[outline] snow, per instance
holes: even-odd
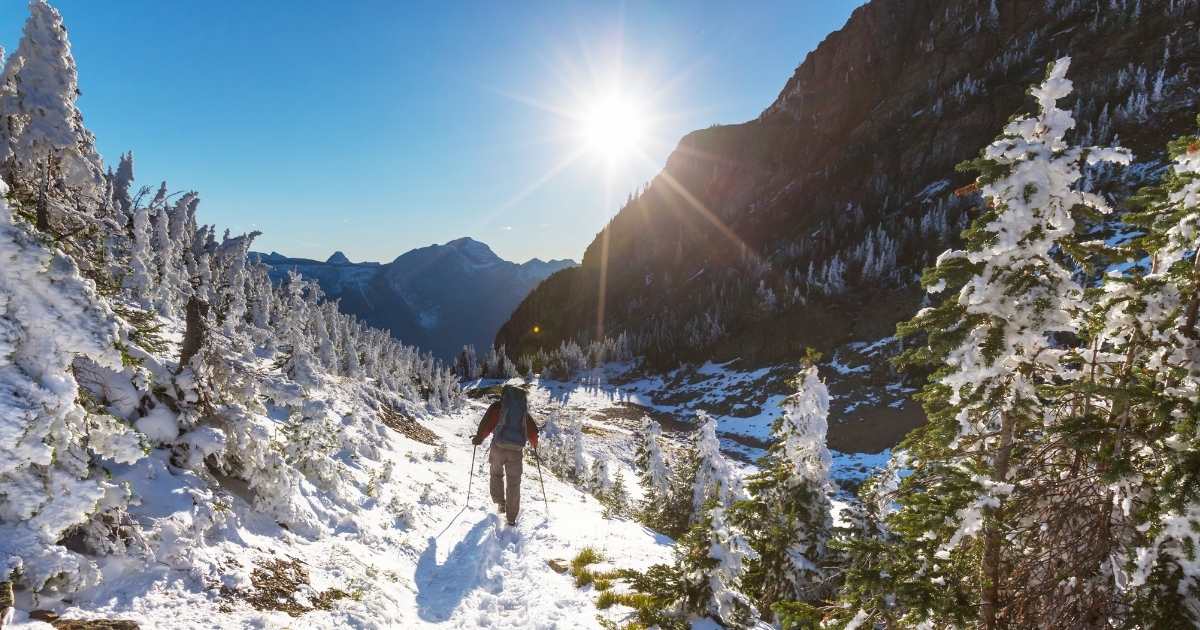
[[[159,405],[135,422],[135,427],[153,441],[164,443],[170,443],[179,437],[179,431],[176,415],[163,405]]]
[[[128,486],[141,503],[129,512],[158,541],[159,553],[144,563],[135,558],[108,557],[102,568],[104,581],[74,595],[71,602],[42,599],[37,607],[53,607],[67,617],[137,618],[145,627],[204,628],[214,627],[294,628],[298,621],[311,628],[518,628],[599,628],[594,590],[576,588],[569,576],[556,574],[546,562],[553,559],[568,561],[585,546],[596,548],[617,567],[640,569],[671,559],[671,541],[629,520],[601,518],[603,509],[593,497],[549,475],[544,478],[549,514],[543,502],[535,466],[525,467],[522,511],[517,527],[509,528],[490,511],[486,494],[485,445],[476,454],[473,480],[469,474],[472,448],[467,438],[485,407],[477,403],[461,413],[424,420],[447,445],[445,461],[431,457],[435,448],[389,433],[381,444],[380,460],[399,462],[382,487],[382,498],[365,504],[352,520],[345,520],[331,536],[314,539],[294,535],[255,510],[234,492],[211,488],[194,473],[171,466],[164,450],[135,464],[113,467],[114,480]],[[357,598],[337,599],[331,611],[313,610],[298,620],[282,612],[256,611],[239,602],[223,598],[219,588],[247,588],[254,568],[276,558],[296,558],[310,571],[314,593],[327,588],[362,589]],[[26,618],[32,602],[19,605],[17,628],[50,628]],[[411,521],[397,521],[387,504],[401,504],[411,507]],[[603,614],[620,619],[620,607]],[[471,483],[470,505],[463,504]]]

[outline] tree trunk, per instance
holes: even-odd
[[[996,519],[999,508],[986,508],[984,516],[986,520],[982,564],[983,580],[980,611],[980,625],[986,630],[995,630],[1000,627],[997,619],[998,615],[1001,574],[1000,548],[1002,535]],[[1005,482],[1009,470],[1014,428],[1011,416],[1005,412],[1001,417],[1000,442],[993,469],[992,482]]]
[[[208,310],[208,304],[194,295],[189,297],[186,307],[186,322],[185,335],[183,340],[179,365],[179,371],[183,370],[203,345],[206,334],[206,318]]]
[[[39,183],[39,191],[36,206],[36,228],[43,233],[49,233],[50,229],[48,196],[49,174],[49,165],[48,162],[42,171],[41,181]]]

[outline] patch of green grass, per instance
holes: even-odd
[[[572,571],[572,574],[575,578],[575,584],[578,588],[582,588],[591,584],[592,584],[595,578],[594,573],[585,568],[580,568],[582,569]]]
[[[603,556],[596,550],[590,547],[584,547],[570,563],[570,573],[575,579],[575,585],[580,588],[592,584],[597,575],[586,567],[600,562],[604,560]]]
[[[603,556],[595,549],[591,547],[586,547],[581,550],[571,562],[572,570],[576,570],[581,569],[589,565],[598,563],[604,560]]]
[[[645,573],[627,569],[616,569],[605,571],[592,571],[587,567],[604,561],[603,556],[594,548],[584,547],[570,563],[570,574],[574,577],[577,588],[592,585],[599,593],[596,604],[598,609],[606,610],[619,603],[633,609],[633,619],[623,625],[600,617],[601,626],[617,630],[644,630],[655,627],[665,630],[686,630],[689,624],[668,609],[675,596],[675,577],[667,565],[657,565]],[[635,590],[631,592],[618,593],[611,590],[618,579],[628,582]],[[643,588],[652,592],[642,592]]]

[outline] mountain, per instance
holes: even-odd
[[[468,238],[460,238],[447,243],[412,250],[385,264],[374,262],[353,263],[339,250],[324,261],[288,257],[276,252],[252,255],[269,266],[272,279],[281,283],[291,270],[316,281],[329,298],[340,300],[341,311],[356,315],[372,326],[390,330],[395,337],[432,352],[441,358],[451,358],[468,343],[479,349],[489,348],[496,332],[524,297],[545,278],[558,271],[576,266],[572,260],[543,261],[535,258],[521,265],[503,260],[484,243]]]
[[[515,356],[557,346],[565,338],[627,333],[655,365],[739,357],[758,363],[792,360],[807,346],[827,350],[851,340],[883,338],[919,307],[918,274],[938,253],[958,243],[958,234],[977,213],[978,194],[953,194],[975,175],[955,172],[955,164],[977,156],[1014,113],[1031,109],[1026,87],[1041,81],[1049,61],[1070,54],[1076,142],[1085,145],[1117,141],[1134,151],[1138,163],[1127,169],[1089,172],[1094,191],[1113,192],[1135,186],[1162,168],[1166,140],[1193,129],[1199,100],[1200,42],[1195,36],[1200,10],[1196,2],[949,1],[874,0],[855,10],[847,23],[808,54],[773,102],[754,120],[695,131],[682,139],[650,186],[626,204],[586,250],[581,266],[556,273],[529,295],[496,336]]]

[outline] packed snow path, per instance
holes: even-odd
[[[631,521],[605,519],[595,498],[547,473],[544,479],[550,510],[548,519],[536,468],[531,462],[524,468],[522,508],[518,524],[509,528],[493,510],[488,492],[487,441],[476,452],[470,503],[464,510],[472,452],[470,438],[485,407],[473,402],[457,415],[421,419],[446,446],[445,458],[439,460],[435,447],[415,442],[393,432],[386,435],[380,459],[396,462],[390,477],[382,482],[380,498],[347,517],[332,535],[312,540],[287,531],[236,498],[230,510],[237,518],[200,546],[186,549],[187,558],[161,557],[144,566],[123,557],[104,561],[105,582],[66,601],[19,602],[16,627],[50,630],[50,625],[27,619],[30,609],[51,608],[67,619],[98,618],[134,620],[144,628],[598,628],[595,590],[576,588],[570,575],[559,574],[548,565],[550,560],[570,561],[585,545],[599,550],[615,566],[639,568],[671,559],[671,541]],[[126,482],[146,501],[130,514],[160,537],[190,528],[197,517],[196,495],[206,483],[191,473],[166,466],[166,451],[158,451],[138,464],[114,471],[114,477]],[[282,611],[258,610],[244,599],[228,597],[221,589],[247,589],[254,571],[280,559],[298,561],[308,572],[311,586],[302,586],[294,598],[307,606],[317,593],[334,588],[349,593],[324,610],[310,610],[295,618]],[[603,613],[609,618],[622,619],[618,608]]]
[[[592,497],[547,475],[544,480],[551,511],[547,517],[536,466],[525,466],[521,515],[515,528],[506,525],[502,517],[490,511],[486,444],[478,449],[470,506],[454,519],[440,536],[431,536],[414,572],[418,618],[421,623],[459,628],[568,628],[597,626],[594,591],[577,589],[569,576],[556,574],[549,566],[550,559],[569,561],[582,547],[591,546],[621,566],[641,567],[669,558],[669,541],[630,521],[602,519],[600,507]],[[472,456],[468,440],[475,418],[468,415],[462,435],[449,460],[460,465],[458,485],[466,495],[465,474]],[[478,405],[475,410],[480,415],[484,407]]]

